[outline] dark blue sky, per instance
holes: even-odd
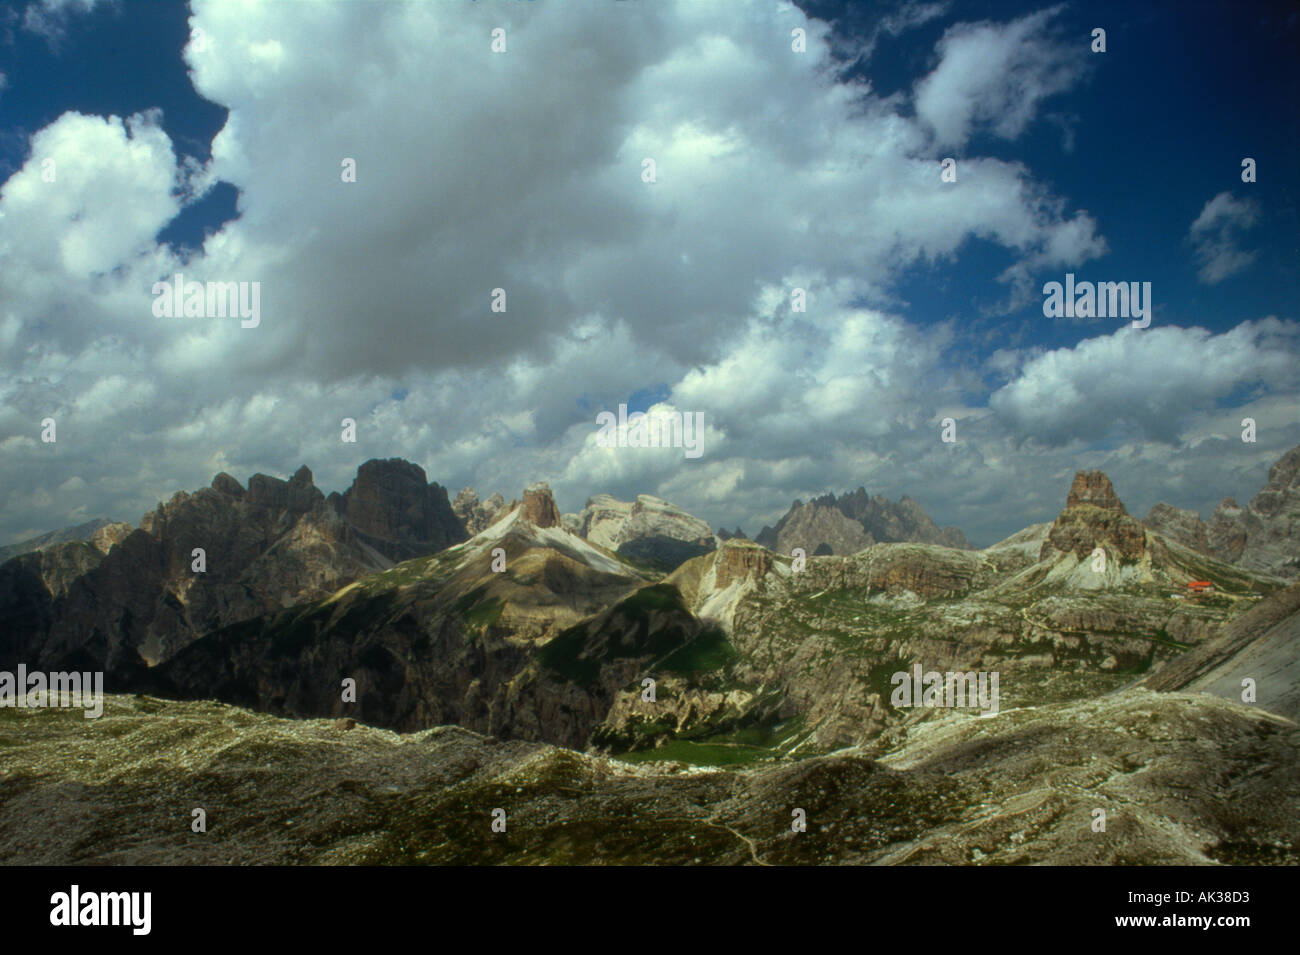
[[[1056,194],[1095,217],[1111,252],[1079,269],[1077,279],[1152,281],[1159,322],[1222,331],[1247,318],[1286,313],[1300,297],[1300,219],[1293,163],[1300,150],[1300,4],[1287,0],[1236,3],[1190,0],[1148,3],[1098,0],[1063,5],[1060,30],[1086,39],[1097,26],[1107,30],[1107,52],[1090,56],[1091,73],[1076,91],[1053,97],[1043,111],[1060,119],[1039,120],[1012,143],[986,133],[973,136],[965,152],[1025,163]],[[1013,260],[1009,251],[975,241],[961,251],[958,262],[914,267],[898,289],[916,322],[959,316],[973,340],[984,330],[970,320],[971,310],[996,306],[1006,289],[989,280]],[[1224,190],[1259,203],[1264,217],[1243,239],[1259,258],[1249,270],[1214,285],[1200,283],[1187,229],[1209,198]],[[905,91],[934,65],[934,47],[952,20],[945,16],[894,37],[882,33],[870,61],[847,74],[868,79],[879,94]],[[1023,310],[985,320],[995,339],[1003,333],[1018,345],[1021,334],[1048,348],[1070,344],[1097,332],[1097,327],[1045,323],[1037,301]],[[869,37],[879,19],[868,4],[848,2],[800,2],[802,9],[831,23],[846,39]],[[951,9],[964,20],[1008,20],[1044,6],[1006,0],[962,0]],[[1241,182],[1242,158],[1254,157],[1260,170],[1255,184]],[[1063,148],[1067,125],[1073,148]]]

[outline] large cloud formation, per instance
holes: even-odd
[[[999,278],[1023,283],[1030,269],[1075,267],[1106,251],[1095,221],[1046,189],[1021,162],[965,156],[959,189],[939,182],[938,158],[979,131],[1014,139],[1032,123],[1042,102],[1082,81],[1078,56],[1053,33],[1054,10],[1003,23],[958,24],[944,32],[933,69],[908,94],[882,97],[842,76],[827,27],[788,4],[651,4],[194,4],[186,56],[196,91],[230,110],[205,167],[178,160],[154,113],[121,118],[66,114],[32,138],[30,159],[0,193],[0,456],[0,540],[102,514],[131,520],[171,490],[205,484],[215,471],[288,473],[305,461],[325,488],[340,488],[366,457],[404,455],[442,482],[513,493],[532,479],[550,479],[567,510],[595,491],[658,493],[719,523],[773,521],[792,498],[863,484],[895,494],[911,490],[936,517],[984,538],[1023,524],[1021,502],[1004,491],[1018,482],[1052,481],[1083,460],[1059,446],[1097,433],[1097,417],[1120,412],[1141,437],[1226,435],[1217,422],[1178,413],[1262,378],[1279,383],[1267,349],[1296,342],[1286,323],[1251,326],[1203,388],[1183,374],[1154,396],[1121,389],[1089,412],[1081,390],[1111,361],[1141,373],[1143,357],[1177,344],[1189,368],[1219,345],[1193,333],[1093,341],[1053,355],[1003,354],[990,367],[972,367],[948,325],[919,324],[890,309],[890,286],[910,264],[950,260],[972,238],[996,243],[1015,260]],[[639,392],[663,394],[663,407],[706,414],[705,454],[694,461],[677,450],[598,448],[594,416]],[[261,282],[261,323],[153,316],[151,287],[179,271],[191,280]],[[239,188],[239,214],[188,259],[154,239],[184,206],[220,180]],[[934,3],[884,25],[894,34],[943,13]],[[938,440],[944,416],[960,420],[958,445]],[[359,421],[357,444],[339,441],[343,417]],[[38,441],[43,417],[58,420],[58,442]],[[792,50],[792,30],[806,32],[806,53]],[[494,289],[506,290],[506,311],[491,310]],[[794,289],[806,290],[807,311],[792,310]],[[343,160],[355,160],[356,182],[343,182]],[[491,49],[496,28],[504,31],[505,53]],[[1043,446],[1027,461],[1026,437]]]

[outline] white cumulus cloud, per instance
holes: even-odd
[[[1199,265],[1198,276],[1205,284],[1216,284],[1250,266],[1257,259],[1257,253],[1239,248],[1242,233],[1257,223],[1260,216],[1258,205],[1251,200],[1241,200],[1224,191],[1208,201],[1190,227],[1189,238],[1195,248]]]

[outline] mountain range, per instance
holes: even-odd
[[[454,501],[417,466],[397,459],[365,462],[345,494],[322,495],[304,466],[287,481],[255,474],[246,489],[224,472],[195,494],[180,493],[144,516],[138,529],[118,524],[96,528],[92,541],[51,544],[0,565],[0,665],[107,670],[112,686],[231,701],[300,717],[343,714],[332,674],[346,672],[369,688],[356,710],[368,722],[408,731],[444,723],[575,747],[638,748],[756,728],[768,733],[798,717],[811,748],[849,744],[880,732],[891,712],[881,701],[880,668],[926,655],[936,666],[1023,665],[1025,685],[1081,667],[1090,677],[1149,665],[1168,649],[1201,642],[1240,601],[1292,579],[1280,542],[1296,530],[1295,450],[1271,470],[1269,486],[1240,514],[1240,535],[1192,535],[1160,505],[1144,523],[1129,515],[1103,472],[1079,472],[1054,523],[1034,526],[982,551],[971,550],[958,530],[937,528],[915,502],[856,494],[800,504],[756,541],[714,536],[706,523],[649,494],[628,503],[597,494],[579,514],[561,515],[546,484],[531,484],[515,502],[462,490]],[[633,680],[652,671],[671,691],[647,720]],[[1192,579],[1215,580],[1220,604],[1169,600]],[[1211,557],[1213,538],[1250,557],[1253,568]],[[1098,547],[1111,559],[1099,573],[1091,556]],[[833,675],[809,664],[836,658]]]
[[[53,531],[0,547],[0,564],[20,554],[45,550],[57,544],[92,540],[96,532],[113,522],[103,518],[98,518],[87,522]]]
[[[977,551],[954,529],[939,529],[914,502],[855,494],[800,503],[756,540],[710,532],[708,524],[649,494],[628,502],[596,494],[578,514],[561,514],[546,483],[529,484],[512,502],[464,489],[452,499],[417,466],[397,459],[365,462],[345,494],[322,495],[305,466],[287,481],[255,474],[246,488],[224,473],[198,492],[177,494],[131,526],[101,525],[87,541],[49,542],[0,565],[0,669],[105,670],[111,709],[141,727],[174,718],[194,723],[207,700],[266,715],[248,726],[291,747],[290,763],[326,744],[320,729],[290,729],[273,718],[363,724],[357,760],[399,758],[379,729],[426,737],[453,765],[493,763],[512,780],[530,760],[594,794],[658,790],[669,806],[689,797],[667,765],[751,767],[743,784],[709,776],[707,805],[724,819],[794,773],[904,792],[934,815],[908,844],[876,832],[867,856],[888,861],[950,860],[955,822],[919,794],[934,783],[933,766],[975,766],[964,753],[1020,744],[1030,750],[986,764],[983,779],[1010,800],[1025,798],[1023,766],[1078,752],[1046,734],[1085,719],[1112,719],[1136,732],[1148,710],[1176,723],[1210,720],[1219,763],[1233,766],[1261,710],[1289,720],[1295,714],[1297,448],[1271,469],[1269,484],[1246,508],[1222,509],[1202,528],[1176,508],[1158,504],[1143,522],[1129,514],[1104,472],[1079,471],[1065,491],[1059,516]],[[899,702],[897,677],[913,671],[1000,675],[994,720]],[[968,845],[966,859],[1079,859],[1085,848],[1059,832],[1037,857]],[[1148,835],[1143,850],[1171,858],[1240,858]],[[1193,779],[1194,764],[1150,736],[1146,755]],[[748,831],[750,861],[787,858],[773,835]],[[1119,787],[1152,813],[1170,797],[1161,787],[1133,790]],[[1300,801],[1292,768],[1257,780]],[[640,781],[607,790],[609,757]],[[1240,701],[1240,677],[1248,672],[1258,684],[1258,709]],[[1238,817],[1201,815],[1201,824],[1240,829]],[[847,825],[854,799],[823,804]],[[1193,711],[1165,702],[1191,691]],[[389,858],[378,842],[358,858]],[[1275,811],[1266,826],[1291,838]],[[1211,581],[1212,593],[1188,589],[1193,581]],[[626,857],[658,851],[647,842]]]
[[[905,495],[895,503],[880,495],[868,496],[864,488],[859,487],[856,492],[838,498],[831,493],[805,503],[796,499],[787,513],[774,527],[765,526],[755,539],[757,543],[778,552],[787,553],[794,547],[801,547],[811,556],[855,554],[877,542],[920,542],[964,549],[969,547],[964,534],[956,527],[939,528],[914,499]]]
[[[1198,551],[1241,566],[1294,579],[1300,575],[1300,446],[1288,452],[1271,467],[1267,485],[1243,508],[1230,497],[1222,499],[1207,523],[1195,512],[1160,503],[1153,507],[1143,523]]]

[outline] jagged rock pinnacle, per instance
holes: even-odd
[[[561,518],[548,485],[544,482],[536,482],[524,490],[522,502],[523,517],[539,528],[555,527],[561,525]]]

